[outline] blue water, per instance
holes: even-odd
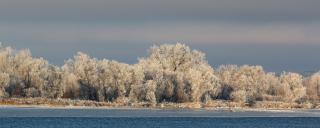
[[[219,111],[197,110],[162,110],[140,109],[133,110],[129,109],[50,109],[28,108],[0,108],[0,128],[216,128],[292,128],[320,128],[320,120],[319,111],[282,112],[233,112]]]
[[[11,118],[0,118],[0,124],[1,128],[54,128],[170,128],[168,127],[177,128],[208,128],[212,127],[223,128],[320,128],[320,119],[316,118],[296,117],[297,118],[289,117],[250,117],[232,118],[222,117],[218,118],[206,117],[147,117],[114,117],[116,118],[108,117],[101,118],[87,117],[64,117],[60,118],[56,117],[20,117],[18,118],[15,117]]]

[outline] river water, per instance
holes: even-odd
[[[41,108],[27,108],[5,107],[0,107],[0,128],[172,128],[240,128],[320,128],[320,111],[316,110],[310,110],[294,112],[286,112],[272,111],[264,112],[250,111],[252,112],[244,111],[231,112],[225,111],[195,110],[185,109],[175,110],[139,109],[63,109]]]

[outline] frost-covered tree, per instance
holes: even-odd
[[[97,76],[98,76],[97,82],[99,93],[99,97],[100,97],[99,101],[105,101],[103,100],[112,101],[116,100],[119,101],[123,101],[125,97],[129,97],[130,92],[132,83],[131,82],[132,79],[131,72],[132,74],[130,65],[113,61],[103,60],[98,62],[98,72]]]
[[[34,60],[31,55],[30,51],[28,50],[24,50],[18,51],[8,50],[11,52],[9,56],[10,56],[7,64],[8,68],[7,72],[13,77],[8,90],[9,90],[9,94],[12,96],[18,96],[16,97],[24,96],[28,97],[32,90],[32,94],[36,94],[32,96],[40,96],[41,87],[43,84],[41,81],[42,79],[38,77],[40,72],[38,71],[43,69],[41,67],[45,62],[41,59]]]
[[[225,99],[230,99],[235,101],[248,102],[253,102],[257,100],[262,100],[268,95],[268,91],[272,85],[277,83],[276,82],[275,77],[273,73],[266,73],[261,66],[250,66],[246,65],[239,67],[235,65],[223,65],[218,68],[217,73],[221,81],[222,85],[222,90],[220,96],[220,98]]]
[[[5,90],[9,85],[10,79],[9,74],[5,73],[1,72],[3,73],[0,72],[0,98],[3,97],[7,96],[6,95],[6,91]]]
[[[306,89],[303,85],[303,79],[302,75],[295,73],[288,72],[288,73],[285,72],[281,74],[280,78],[281,86],[283,86],[285,95],[284,99],[285,101],[294,102],[302,102],[303,98],[305,98],[306,94]]]
[[[157,103],[155,93],[156,89],[156,85],[157,86],[155,81],[149,80],[144,83],[145,84],[137,85],[133,86],[132,90],[130,95],[134,95],[130,97],[135,99],[134,100],[137,100],[141,102],[148,102],[153,104]],[[134,99],[130,99],[132,100]]]
[[[20,81],[17,76],[17,72],[16,74],[17,69],[14,64],[15,52],[15,50],[10,47],[2,47],[1,45],[0,50],[0,71],[10,76],[11,76],[9,85],[11,85],[8,88],[9,91],[12,92],[14,92],[10,90],[16,90],[15,93],[16,93],[20,96],[22,94],[23,88],[19,87],[20,83]],[[20,88],[19,90],[15,88]],[[10,93],[9,93],[10,95],[12,94]]]
[[[112,85],[115,90],[115,94],[114,98],[116,99],[119,98],[120,100],[124,98],[129,96],[131,87],[131,81],[130,66],[126,64],[120,63],[115,61],[111,61],[109,65],[109,68],[108,73],[110,74],[109,81],[110,82],[109,84],[111,87]]]
[[[218,79],[213,73],[213,69],[207,64],[204,53],[195,50],[191,50],[190,48],[183,44],[178,43],[174,45],[167,44],[158,46],[153,46],[150,50],[150,54],[148,58],[139,59],[139,63],[143,68],[145,76],[145,81],[152,81],[157,84],[155,94],[158,102],[168,101],[175,102],[195,102],[200,101],[202,96],[208,94],[214,99],[217,95],[219,87]]]
[[[44,91],[43,96],[47,98],[60,98],[62,97],[64,93],[64,89],[62,83],[62,77],[63,75],[60,68],[57,67],[52,65],[49,65],[47,68],[47,69],[44,74],[43,78],[45,81],[44,85],[43,90]]]
[[[89,55],[79,52],[75,55],[73,59],[69,59],[62,68],[69,73],[67,73],[65,74],[69,77],[65,79],[71,79],[69,75],[72,74],[73,74],[78,78],[76,78],[80,88],[79,90],[80,92],[79,93],[80,99],[86,99],[93,100],[97,100],[97,91],[96,89],[95,82],[97,78],[97,61],[95,58],[91,58]],[[70,82],[73,80],[65,80],[65,82]],[[68,86],[73,86],[76,84],[72,84],[70,85],[65,85]],[[69,88],[71,87],[67,87],[65,88]]]
[[[283,97],[285,97],[285,95],[284,95],[286,90],[285,89],[281,84],[279,79],[280,78],[276,76],[275,73],[268,73],[265,75],[265,79],[268,85],[267,93],[263,95],[263,100],[274,101],[283,101]]]
[[[7,73],[12,73],[13,68],[11,64],[12,62],[13,53],[13,49],[10,47],[1,47],[0,45],[0,71],[9,72]]]
[[[49,64],[47,61],[42,58],[32,58],[31,53],[27,50],[23,50],[18,53],[15,57],[13,63],[16,68],[15,75],[20,81],[20,82],[16,84],[21,84],[20,87],[24,88],[23,93],[23,95],[27,97],[40,97],[55,98],[60,97],[61,94],[60,82],[61,78],[58,73],[58,68],[54,66]]]
[[[59,97],[57,94],[60,89],[59,81],[62,80],[54,74],[58,74],[58,67],[51,65],[45,60],[42,58],[33,58],[29,50],[16,50],[9,47],[0,49],[0,71],[4,72],[8,75],[10,80],[6,89],[6,90],[10,96],[19,97],[23,96],[24,97],[40,97],[55,98]]]
[[[266,101],[303,102],[307,99],[315,103],[319,102],[320,94],[320,73],[316,73],[309,77],[305,78],[299,74],[295,73],[282,73],[279,77],[271,72],[265,72],[261,66],[250,66],[222,65],[215,72],[205,59],[205,54],[196,50],[191,50],[188,46],[178,43],[176,44],[166,44],[158,46],[153,46],[150,50],[148,57],[139,59],[139,63],[131,65],[105,59],[99,60],[81,52],[77,53],[72,59],[67,60],[63,66],[60,67],[50,64],[46,59],[33,57],[28,49],[20,50],[0,46],[0,97],[30,97],[79,99],[122,103],[143,102],[147,102],[154,105],[160,102],[205,102],[216,98],[241,102],[253,103],[256,101]]]
[[[92,58],[86,54],[79,52],[74,58],[67,61],[63,67],[64,76],[66,76],[63,81],[64,87],[66,92],[64,97],[69,97],[76,98],[78,95],[80,99],[84,99],[102,101],[112,101],[116,100],[120,101],[124,100],[125,97],[129,97],[132,81],[131,68],[129,64],[120,63],[116,61],[109,61],[105,59],[99,60]],[[80,90],[79,94],[78,94],[72,90]]]
[[[0,98],[6,96],[6,92],[5,89],[9,86],[10,78],[9,74],[6,72],[11,69],[10,64],[10,57],[12,53],[12,49],[9,47],[6,48],[2,47],[1,42],[0,44]]]
[[[306,92],[309,100],[313,101],[314,102],[319,102],[320,98],[320,72],[318,72],[309,77],[305,79],[304,84],[306,88]]]
[[[78,99],[80,96],[80,86],[78,82],[78,80],[77,76],[73,73],[65,70],[67,69],[63,68],[62,78],[61,85],[63,94],[62,96],[63,98]]]

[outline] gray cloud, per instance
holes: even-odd
[[[306,21],[319,20],[320,15],[319,0],[2,0],[0,3],[0,12],[1,20],[8,20],[19,21],[23,20],[32,21],[84,21],[88,21],[95,22],[135,20],[139,21],[166,20],[226,20],[261,21]]]
[[[115,59],[126,62],[133,63],[137,61],[136,57],[146,55],[146,49],[154,43],[173,43],[178,41],[187,43],[194,48],[202,50],[207,53],[208,60],[212,65],[225,64],[259,64],[265,66],[267,70],[278,71],[284,70],[297,71],[320,70],[320,61],[316,59],[319,54],[320,34],[320,0],[0,0],[0,39],[4,44],[19,48],[30,48],[36,56],[42,56],[57,64],[62,64],[64,60],[70,57],[78,51],[83,51],[99,58]]]
[[[234,44],[242,43],[265,44],[317,44],[320,42],[320,38],[318,35],[320,32],[320,23],[301,24],[303,23],[296,24],[278,23],[253,25],[251,24],[239,24],[217,23],[200,23],[196,22],[190,23],[171,22],[169,23],[150,23],[130,25],[126,24],[99,24],[94,25],[63,23],[65,24],[0,24],[1,29],[0,34],[1,39],[19,38],[20,40],[42,42],[44,43],[49,42],[55,42],[56,44],[67,43],[74,43],[86,41],[95,42],[125,41],[130,42],[139,42],[139,41],[152,43],[175,42],[206,43],[221,44],[221,43]]]

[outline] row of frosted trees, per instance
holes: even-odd
[[[170,102],[178,103],[187,102],[204,102],[210,100],[220,99],[238,102],[272,101],[293,102],[311,102],[315,103],[319,102],[320,94],[320,73],[316,73],[308,77],[304,77],[296,73],[283,73],[279,76],[274,73],[265,72],[261,66],[248,66],[224,65],[219,67],[215,70],[206,62],[204,53],[194,50],[183,44],[178,43],[174,45],[167,44],[158,46],[153,46],[149,51],[149,56],[145,58],[140,58],[138,63],[132,65],[104,59],[98,60],[80,52],[71,59],[67,60],[63,66],[59,67],[50,64],[42,58],[33,58],[29,50],[15,50],[9,47],[0,47],[0,97],[6,98],[15,97],[32,97],[55,98],[63,98],[127,103],[132,102],[147,102],[151,103]]]

